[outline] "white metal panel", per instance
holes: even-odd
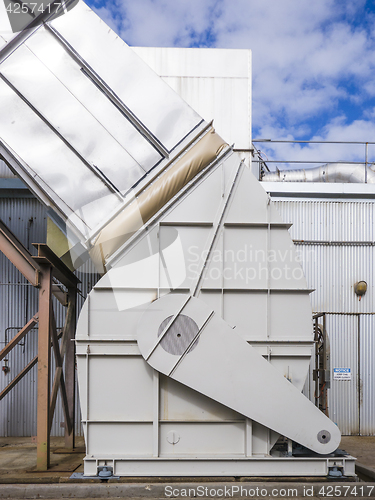
[[[207,424],[203,423],[175,422],[171,423],[167,422],[161,424],[160,429],[160,457],[170,457],[189,456],[196,457],[203,456],[207,457],[228,455],[231,456],[244,456],[245,452],[243,436],[245,423],[244,422],[219,422],[209,424],[214,427],[214,432],[207,432]],[[172,444],[170,436],[173,432],[177,442]]]
[[[106,459],[113,458],[108,456],[108,449],[112,450],[114,456],[122,456],[127,455],[132,457],[143,456],[152,456],[152,424],[147,422],[121,423],[112,422],[111,426],[98,422],[93,422],[90,426],[90,447],[86,450],[93,455],[102,455]]]
[[[81,65],[76,62],[50,32],[45,29],[40,29],[24,43],[30,50],[77,100],[69,111],[72,116],[73,111],[90,113],[97,123],[95,128],[102,127],[109,133],[103,134],[105,140],[112,138],[127,151],[131,157],[135,159],[144,170],[148,170],[160,160],[161,156],[155,149],[136,129],[128,120],[122,118],[120,110],[114,106],[105,94],[82,71]],[[94,144],[94,137],[90,138],[86,147],[90,144],[103,150],[101,154],[112,152],[107,149],[101,147],[102,136],[98,144]],[[124,164],[116,173],[116,178],[112,179],[117,186],[116,179],[121,180],[121,176],[130,175],[124,168]],[[79,122],[69,124],[76,130]],[[121,187],[121,181],[117,187],[124,190],[126,186]],[[135,179],[130,179],[129,186],[133,183]],[[53,122],[59,122],[55,116]],[[90,129],[85,132],[92,133]],[[100,163],[95,163],[100,167]]]
[[[267,293],[259,294],[256,293],[248,294],[238,291],[239,292],[224,293],[223,304],[224,311],[223,318],[232,326],[237,326],[246,333],[245,339],[249,341],[256,339],[266,338],[267,326]],[[201,296],[206,302],[209,296],[213,297],[217,296],[221,301],[221,293],[213,294],[208,294],[206,290]],[[239,316],[238,312],[240,309],[242,313]],[[215,310],[219,310],[217,307]]]
[[[292,439],[318,453],[331,453],[339,446],[340,434],[336,426],[291,384],[283,377],[247,343],[226,323],[216,314],[210,315],[211,311],[201,300],[192,298],[186,303],[187,296],[177,294],[164,297],[155,302],[148,307],[138,326],[138,344],[142,355],[153,368],[225,405],[279,433]],[[181,352],[179,357],[166,351],[158,340],[158,329],[166,317],[178,315],[181,310],[183,314],[194,320],[201,333],[195,347]],[[254,405],[252,401],[261,401],[262,405]],[[279,408],[276,415],[271,410],[275,407]],[[251,400],[242,396],[251,393]],[[262,380],[261,385],[256,375]]]
[[[244,149],[249,150],[251,147],[251,131],[249,127],[250,121],[250,95],[249,80],[242,78],[196,78],[164,77],[163,80],[174,90],[207,121],[214,119],[214,126],[218,133],[237,149]]]
[[[89,414],[90,420],[101,421],[122,421],[126,420],[130,421],[134,420],[141,421],[152,421],[152,413],[153,405],[152,398],[153,376],[153,369],[144,369],[144,364],[140,358],[135,356],[130,356],[126,358],[114,355],[97,355],[90,357],[89,364],[90,377],[89,390],[89,399],[90,403]],[[115,372],[122,382],[120,385],[104,375]],[[113,399],[113,394],[109,386],[113,384],[117,386],[117,397]],[[133,401],[133,404],[129,405],[129,401]]]
[[[269,329],[270,331],[270,337],[275,340],[303,340],[309,339],[312,330],[311,313],[311,309],[307,297],[303,295],[291,293],[291,294],[280,292],[282,293],[271,293],[269,309],[270,323]]]
[[[164,145],[170,150],[187,135],[201,120],[198,114],[184,103],[161,79],[157,78],[154,72],[83,2],[79,2],[67,16],[62,16],[51,23],[64,38],[101,77],[126,104],[129,108]],[[83,26],[85,35],[81,36]]]
[[[51,125],[59,131],[80,155],[93,165],[97,166],[121,191],[128,189],[146,172],[141,166],[107,131],[103,126],[76,98],[45,65],[34,56],[27,47],[22,46],[1,65],[2,73],[10,82],[43,116]],[[83,93],[94,84],[81,73],[81,84]],[[107,99],[107,108],[113,107]],[[57,45],[56,40],[53,45]]]
[[[242,78],[247,79],[251,70],[251,50],[247,49],[195,48],[159,47],[131,47],[156,73],[163,77],[168,76],[214,78]]]
[[[268,202],[267,196],[249,170],[241,164],[238,155],[228,154],[222,162],[215,165],[181,193],[165,211],[148,222],[147,229],[128,242],[112,263],[112,267],[96,286],[83,308],[77,332],[77,358],[83,407],[98,395],[92,390],[87,401],[86,377],[90,383],[92,370],[87,371],[87,359],[104,354],[112,356],[116,345],[117,354],[125,364],[129,356],[139,356],[139,352],[124,353],[122,344],[129,347],[137,338],[137,327],[147,304],[152,302],[157,308],[164,296],[170,292],[167,275],[171,276],[168,249],[177,263],[179,253],[171,243],[180,240],[184,258],[179,267],[187,269],[187,279],[172,290],[172,294],[194,292],[202,294],[202,307],[209,302],[219,317],[231,319],[230,327],[244,325],[242,337],[235,335],[242,346],[237,353],[247,348],[289,389],[291,385],[284,377],[293,381],[296,393],[307,404],[307,399],[300,395],[310,356],[312,338],[309,301],[304,281],[294,278],[290,284],[294,296],[276,293],[277,284],[265,280],[263,289],[243,287],[241,278],[237,287],[235,279],[226,272],[225,279],[211,284],[210,270],[215,269],[221,273],[223,266],[235,262],[248,267],[249,238],[255,233],[254,243],[262,235],[260,248],[267,268],[267,251],[271,248],[277,252],[279,239],[282,249],[290,251],[290,239],[279,215]],[[193,452],[203,456],[215,449],[222,456],[241,454],[251,457],[269,453],[278,436],[261,425],[255,425],[229,408],[231,403],[219,403],[216,397],[206,398],[198,389],[194,391],[168,378],[154,375],[152,396],[153,414],[152,451],[156,461],[152,474],[160,470],[162,459],[160,453],[176,453],[181,460]],[[175,451],[163,440],[169,432],[178,433],[174,424],[181,423],[181,442],[175,444]],[[210,372],[214,367],[209,358],[203,362],[218,390],[226,385]],[[287,320],[271,323],[271,317],[281,311],[284,318],[286,309],[291,310]],[[124,378],[116,368],[117,376],[112,369],[112,377],[119,381],[116,389],[123,393]],[[90,441],[100,436],[91,434],[91,423],[87,423],[88,454],[90,455]],[[217,425],[229,425],[221,440],[217,438]],[[226,349],[224,366],[237,356]],[[142,297],[143,303],[136,306],[128,300],[129,294],[134,298]],[[197,264],[196,277],[191,275],[189,264]],[[207,318],[204,314],[199,318],[194,318],[201,326]],[[290,328],[299,337],[290,343]],[[237,430],[230,440],[226,438],[232,431],[231,422]],[[89,456],[85,463],[85,474],[90,470]],[[198,447],[199,437],[203,431],[200,422],[204,422],[204,434]],[[252,325],[260,317],[260,331]],[[137,405],[134,393],[128,403]],[[217,328],[214,344],[220,344]],[[157,321],[147,321],[148,327],[155,326]],[[251,376],[242,373],[247,384]],[[193,372],[199,370],[199,363],[195,363]],[[282,230],[288,238],[278,237]],[[226,233],[232,233],[234,238],[227,238]],[[102,429],[105,434],[107,425],[103,423]],[[164,434],[163,428],[168,426],[169,431]],[[129,266],[138,270],[132,273]],[[153,258],[163,253],[163,258]],[[286,264],[278,258],[279,265]],[[247,370],[254,363],[247,363]],[[222,473],[218,465],[217,473]]]
[[[171,280],[175,281],[176,285],[172,288],[187,288],[193,290],[199,277],[199,273],[204,261],[204,252],[206,244],[213,232],[213,227],[202,227],[193,225],[191,226],[184,226],[178,227],[178,244],[181,245],[181,259],[178,260],[179,264],[178,270],[171,268],[169,273],[160,272],[160,278],[159,287],[170,289]],[[172,230],[176,231],[176,229],[166,226],[160,226],[159,234],[160,248],[167,248],[164,242],[168,242],[168,233]],[[160,261],[160,271],[163,271],[163,263]],[[177,252],[174,252],[174,258],[177,259]],[[176,280],[177,274],[181,278]]]
[[[160,374],[160,414],[159,416],[161,420],[190,421],[210,422],[211,421],[244,421],[244,417],[231,409],[209,398],[170,378]]]
[[[214,119],[215,130],[237,149],[251,149],[251,51],[240,49],[210,49],[176,48],[134,47],[132,48],[159,75],[191,106],[207,121]]]
[[[58,198],[57,204],[65,208],[65,213],[68,215],[91,201],[95,201],[110,193],[108,187],[97,177],[86,168],[75,154],[69,149],[62,142],[41,119],[36,116],[33,112],[2,80],[0,86],[0,98],[3,103],[1,138],[12,150],[17,151],[17,156],[26,157],[28,162],[27,169],[31,177],[36,178],[41,186],[52,185]],[[86,222],[91,227],[98,223],[105,214],[92,211]],[[102,203],[104,208],[106,203],[110,204],[107,209],[113,209],[113,198],[107,196]],[[40,150],[36,145],[40,140],[44,145],[45,153],[41,155]],[[78,187],[85,186],[84,190]]]

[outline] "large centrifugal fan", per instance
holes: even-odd
[[[96,475],[101,467],[112,467],[114,475],[141,476],[229,476],[326,475],[332,466],[354,476],[354,460],[336,453],[341,437],[337,427],[302,394],[312,354],[313,338],[309,292],[288,228],[244,159],[140,59],[82,2],[55,20],[47,16],[42,23],[10,40],[0,39],[0,98],[4,110],[0,118],[0,155],[50,209],[49,214],[66,238],[66,248],[49,234],[49,244],[68,265],[77,268],[90,257],[102,276],[90,293],[81,312],[75,337],[82,418],[86,444],[85,475]]]

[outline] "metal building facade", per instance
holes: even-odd
[[[32,243],[46,242],[47,211],[45,207],[24,188],[19,180],[15,180],[9,183],[8,179],[2,179],[2,186],[6,185],[8,189],[0,189],[0,217],[30,252],[36,254]],[[33,287],[0,251],[0,342],[3,347],[17,332],[38,310],[38,290]],[[36,436],[37,384],[37,364],[27,374],[0,402],[0,436]],[[0,371],[0,391],[4,389],[15,376],[37,355],[38,343],[37,327],[28,333],[24,340],[13,349],[2,362],[2,366],[8,365],[10,372]],[[84,300],[98,277],[91,273],[91,269],[87,265],[77,274],[81,282],[79,287],[82,294],[78,296],[78,312],[81,308]],[[51,435],[56,436],[64,436],[64,428],[59,425],[64,421],[62,406],[59,393],[57,401]],[[57,327],[63,324],[65,311],[58,301],[54,299],[54,308],[56,316]],[[81,435],[81,421],[78,392],[76,388],[76,434]],[[54,360],[52,356],[52,374],[54,371]]]
[[[375,323],[374,304],[375,258],[375,204],[373,200],[347,199],[292,198],[278,195],[272,197],[284,220],[293,224],[290,231],[298,249],[309,287],[315,290],[311,295],[313,312],[327,312],[327,329],[331,344],[331,368],[351,367],[351,381],[331,380],[329,407],[330,416],[345,435],[375,435],[375,343],[374,339]],[[4,256],[0,255],[1,274],[0,279],[1,300],[0,329],[2,346],[37,310],[37,292]],[[33,250],[32,243],[46,241],[46,209],[24,189],[10,192],[4,189],[0,198],[0,217],[10,228],[29,250]],[[36,367],[34,367],[20,383],[0,402],[0,435],[26,436],[36,434]],[[10,374],[1,373],[0,391],[37,353],[37,330],[27,335],[24,343],[12,351],[8,358]],[[96,279],[91,273],[80,273],[82,295],[86,296]],[[63,421],[62,407],[59,401],[51,435],[63,435],[63,430],[59,423]],[[359,301],[353,290],[354,283],[360,280],[366,281],[368,286],[367,294]],[[77,397],[76,422],[76,432],[81,435],[80,412]],[[313,397],[314,391],[312,377],[310,377],[309,396]],[[61,315],[60,305],[56,303],[56,311]]]
[[[363,199],[357,194],[352,194],[355,198],[350,198],[350,186],[347,186],[348,196],[344,198],[338,197],[333,188],[326,185],[320,185],[320,196],[300,192],[301,184],[289,185],[287,191],[282,194],[279,186],[264,183],[284,220],[293,224],[290,230],[291,235],[297,246],[309,287],[314,290],[311,295],[313,313],[326,312],[326,324],[331,346],[331,388],[329,392],[329,414],[331,419],[336,422],[344,435],[375,435],[375,377],[374,364],[375,344],[374,333],[375,329],[374,298],[375,268],[374,264],[375,250],[375,211],[374,194],[362,193]],[[334,380],[333,368],[351,368],[351,380]],[[354,291],[355,282],[366,281],[368,287],[365,295],[359,300]],[[311,374],[308,392],[311,399],[314,395],[314,386]]]
[[[374,250],[375,194],[370,192],[370,186],[353,185],[329,186],[323,184],[312,186],[305,183],[289,184],[289,190],[279,184],[272,186],[262,183],[270,193],[284,221],[293,223],[290,232],[298,247],[309,287],[316,290],[311,294],[313,312],[327,312],[327,328],[331,342],[331,367],[351,367],[351,381],[332,381],[330,396],[330,416],[339,426],[343,434],[375,435],[374,321]],[[241,51],[241,59],[230,60],[226,51],[214,51],[218,58],[228,57],[228,64],[221,67],[220,74],[215,73],[216,64],[205,64],[212,54],[199,49],[174,49],[136,48],[135,51],[202,115],[214,116],[218,131],[247,157],[251,148],[251,102],[250,55],[248,51]],[[0,279],[1,300],[0,339],[1,343],[37,311],[37,296],[36,292],[4,257],[0,255],[1,274]],[[44,242],[46,237],[46,210],[25,190],[19,191],[11,189],[0,191],[0,216],[27,248],[32,251],[32,242]],[[34,435],[36,431],[36,368],[34,367],[20,384],[0,402],[0,435]],[[15,375],[36,353],[36,330],[27,335],[24,346],[17,346],[8,361],[11,375]],[[360,302],[353,292],[354,282],[365,279],[369,287],[366,294]],[[80,274],[82,295],[86,296],[96,279],[89,273]],[[60,425],[64,415],[59,400],[51,435],[63,435]],[[0,162],[0,177],[13,177],[12,173]],[[223,103],[215,97],[221,94],[225,89],[232,101]],[[10,377],[1,372],[0,390],[9,383]],[[80,434],[80,419],[77,399],[77,430]],[[310,376],[309,395],[313,397],[313,384]],[[228,119],[228,109],[237,109]],[[15,179],[4,179],[11,182],[20,183]]]

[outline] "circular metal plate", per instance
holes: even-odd
[[[325,430],[321,430],[317,435],[317,438],[320,443],[324,444],[328,443],[331,439],[331,435],[329,431]]]
[[[175,355],[182,355],[187,349],[194,338],[198,334],[199,329],[195,321],[188,316],[180,314],[175,320],[163,337],[160,343],[163,349],[169,353]],[[158,336],[160,336],[174,316],[169,316],[161,323],[158,332]],[[195,348],[198,342],[198,338],[192,345],[189,352]]]
[[[166,437],[168,442],[173,445],[176,444],[180,441],[180,436],[178,433],[174,431],[169,431]]]

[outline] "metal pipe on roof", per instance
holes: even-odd
[[[262,179],[263,181],[282,182],[320,182],[343,183],[362,183],[367,181],[367,183],[375,183],[375,172],[373,164],[366,168],[365,164],[339,163],[332,163],[309,169],[287,170],[279,170],[275,172],[265,173]]]

